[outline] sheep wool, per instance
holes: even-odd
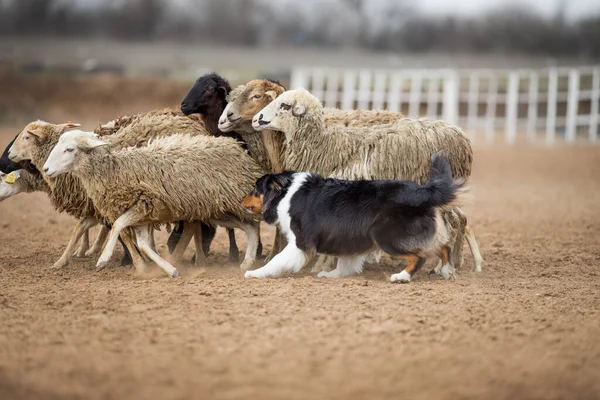
[[[100,211],[111,223],[134,206],[136,212],[147,216],[151,221],[162,222],[184,220],[188,221],[235,218],[242,221],[256,221],[258,217],[248,213],[241,205],[240,199],[252,189],[256,180],[262,175],[262,171],[233,139],[175,134],[171,136],[152,140],[147,146],[127,149],[112,149],[108,146],[101,146],[81,154],[76,168],[71,174],[81,179],[86,192]],[[80,147],[86,149],[86,144],[81,142]]]

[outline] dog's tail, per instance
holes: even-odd
[[[431,156],[432,163],[429,180],[423,185],[418,187],[402,196],[400,202],[417,207],[439,207],[446,211],[454,207],[464,204],[469,194],[469,187],[466,180],[462,178],[457,179],[453,179],[450,165],[448,161],[437,152]]]

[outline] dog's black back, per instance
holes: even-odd
[[[391,255],[403,255],[413,253],[426,246],[436,232],[436,208],[451,203],[464,183],[452,180],[448,162],[439,156],[433,156],[432,161],[432,173],[429,181],[423,187],[411,181],[376,180],[372,181],[350,181],[324,178],[314,174],[306,174],[302,184],[292,196],[288,213],[291,219],[290,227],[296,238],[296,245],[300,250],[340,256],[364,254],[377,247]],[[256,190],[264,195],[263,214],[266,222],[272,224],[283,216],[278,215],[277,206],[286,195],[291,185],[300,175],[289,172],[266,175],[258,181]]]

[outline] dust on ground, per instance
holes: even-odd
[[[389,263],[369,266],[363,276],[337,280],[318,280],[307,271],[294,276],[267,280],[245,280],[238,267],[226,263],[228,241],[221,228],[213,245],[210,266],[197,270],[189,264],[181,266],[183,278],[169,279],[154,267],[149,276],[138,277],[132,269],[118,266],[119,252],[111,265],[100,273],[94,272],[94,259],[76,260],[60,271],[49,270],[65,246],[75,220],[53,210],[44,194],[23,194],[0,203],[0,399],[160,399],[199,398],[372,399],[376,398],[447,399],[585,399],[600,398],[600,245],[600,147],[549,148],[476,148],[472,180],[476,201],[466,211],[486,262],[483,274],[472,272],[472,261],[466,248],[465,265],[454,282],[428,280],[425,268],[410,285],[390,284],[388,276],[400,270]],[[272,230],[264,226],[262,235],[266,248],[271,246]],[[1,149],[17,131],[5,130],[0,136]],[[164,253],[165,232],[157,237]],[[244,248],[244,238],[239,234],[240,248]]]

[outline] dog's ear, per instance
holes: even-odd
[[[273,190],[280,191],[284,188],[288,187],[291,183],[292,182],[293,174],[287,173],[289,172],[283,172],[285,173],[275,174],[273,175],[271,180],[269,184],[269,189]]]

